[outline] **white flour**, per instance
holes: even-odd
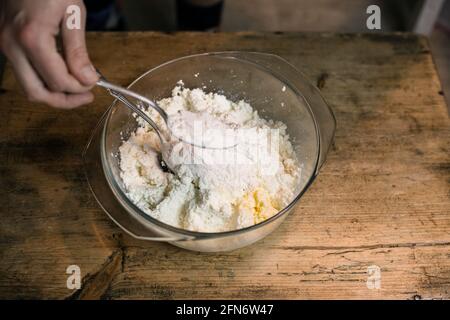
[[[168,125],[172,134],[179,139],[198,147],[220,149],[228,148],[236,145],[235,138],[235,129],[225,123],[215,116],[208,112],[195,112],[184,110],[180,110],[174,115],[170,116]]]
[[[172,97],[160,100],[159,105],[173,118],[181,114],[188,115],[189,123],[201,119],[200,125],[204,134],[200,140],[208,149],[193,146],[174,138],[164,146],[165,160],[177,175],[162,171],[158,163],[157,156],[160,147],[158,137],[145,122],[138,118],[140,126],[120,147],[120,158],[121,176],[129,198],[141,209],[152,217],[173,226],[194,231],[211,232],[227,231],[246,227],[268,219],[293,200],[294,192],[300,173],[299,165],[283,123],[260,118],[258,114],[248,103],[241,101],[234,103],[222,95],[204,92],[200,89],[186,89],[180,84],[172,91]],[[224,146],[223,131],[229,129],[240,134],[231,138],[238,142],[233,148],[219,149],[209,149],[212,143]],[[156,112],[151,109],[146,111],[161,128],[165,128],[165,124]],[[178,134],[187,135],[186,129],[195,130],[189,126],[178,128]]]

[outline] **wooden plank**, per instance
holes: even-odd
[[[118,273],[111,283],[111,288],[104,297],[112,299],[119,298],[139,298],[145,296],[160,299],[212,299],[220,297],[226,299],[337,299],[341,298],[352,299],[415,299],[444,298],[448,297],[450,264],[438,264],[449,259],[449,245],[423,246],[403,245],[399,247],[381,246],[345,248],[339,249],[335,247],[292,247],[278,243],[278,233],[250,248],[246,248],[234,253],[217,255],[187,254],[182,250],[163,245],[149,247],[128,247],[125,252],[124,272]],[[368,266],[378,265],[381,269],[380,289],[367,289]]]
[[[84,179],[80,154],[97,120],[111,100],[101,89],[95,89],[96,101],[92,104],[73,111],[61,111],[30,103],[23,98],[8,66],[3,79],[0,100],[4,120],[0,125],[0,298],[261,298],[450,298],[450,122],[427,39],[410,34],[369,34],[363,35],[302,33],[172,34],[150,33],[94,33],[88,35],[88,47],[95,65],[111,80],[125,85],[148,69],[172,58],[199,52],[230,50],[249,50],[275,53],[285,58],[303,71],[312,82],[317,83],[336,114],[338,124],[334,146],[320,175],[282,226],[267,238],[253,246],[225,254],[202,254],[185,251],[166,244],[145,243],[129,238],[108,220],[96,203]],[[80,265],[84,280],[82,289],[75,292],[66,288],[66,267],[72,264]],[[381,267],[381,290],[369,290],[366,285],[367,269],[371,264]]]

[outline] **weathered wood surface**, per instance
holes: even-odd
[[[408,34],[366,35],[305,34],[298,33],[278,34],[241,33],[237,34],[189,34],[123,33],[123,34],[88,34],[88,44],[93,61],[112,81],[125,85],[146,70],[172,58],[199,52],[229,50],[253,50],[278,54],[293,63],[318,85],[336,114],[338,124],[334,146],[320,175],[293,213],[276,232],[257,244],[231,253],[217,254],[192,253],[166,244],[139,242],[127,236],[106,217],[91,195],[82,170],[81,152],[99,117],[111,100],[101,89],[95,90],[97,98],[93,104],[71,111],[60,111],[27,102],[21,95],[9,67],[5,70],[0,97],[2,113],[0,135],[0,298],[267,298],[392,298],[409,299],[450,298],[450,123],[439,82],[426,38]],[[72,264],[80,265],[83,278],[82,289],[75,292],[66,288],[66,267]],[[381,289],[369,290],[366,285],[367,269],[371,264],[381,267]]]

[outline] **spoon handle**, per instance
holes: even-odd
[[[100,77],[96,84],[101,87],[105,88],[111,92],[120,93],[120,94],[134,98],[140,101],[156,110],[167,124],[168,116],[166,112],[153,101],[135,92],[117,85],[113,84],[106,80],[104,76],[97,70]]]
[[[142,118],[153,128],[157,135],[162,145],[164,142],[164,140],[161,134],[160,130],[158,126],[149,116],[133,103],[123,95],[114,91],[110,90],[110,94],[118,100],[120,101],[134,112],[136,113]]]

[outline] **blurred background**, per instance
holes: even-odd
[[[189,31],[224,32],[250,31],[321,32],[338,32],[343,33],[366,32],[394,32],[399,31],[414,32],[429,37],[433,56],[440,76],[444,94],[450,111],[450,0],[84,0],[88,10],[87,29],[91,31],[160,31],[164,32]],[[381,12],[381,30],[368,30],[365,23],[369,15],[366,11],[369,5],[378,5]],[[5,58],[0,54],[0,75],[2,72]]]
[[[141,31],[147,30],[169,32],[182,30],[234,32],[239,31],[286,31],[331,32],[384,32],[407,31],[419,33],[429,37],[433,54],[440,76],[448,106],[450,103],[450,0],[291,0],[84,0],[89,10],[87,26],[88,30]],[[367,30],[366,20],[369,15],[366,12],[367,6],[377,4],[381,10],[381,30]]]

